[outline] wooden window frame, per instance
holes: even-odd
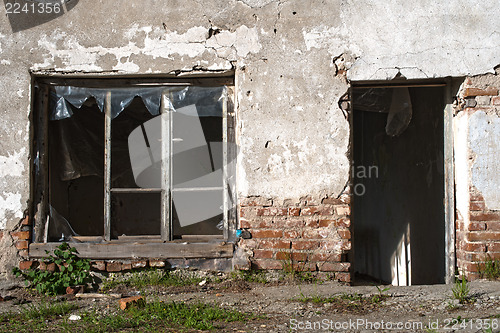
[[[187,235],[180,240],[173,240],[171,206],[172,208],[172,166],[170,154],[172,142],[172,110],[166,93],[162,94],[160,109],[162,125],[162,141],[162,155],[169,158],[162,158],[162,170],[169,170],[168,174],[162,171],[161,188],[156,190],[161,191],[161,235],[157,236],[129,236],[111,239],[111,170],[111,91],[106,94],[104,110],[105,149],[104,156],[104,236],[84,236],[78,237],[83,243],[73,243],[82,257],[97,259],[140,258],[189,258],[214,257],[219,258],[232,256],[237,221],[236,204],[235,163],[228,163],[236,158],[235,139],[235,118],[234,75],[217,77],[155,78],[78,78],[56,76],[34,77],[32,82],[37,88],[33,90],[33,108],[31,125],[32,139],[31,156],[34,156],[31,165],[31,196],[30,215],[34,221],[34,236],[29,248],[29,257],[44,257],[46,250],[51,250],[61,243],[48,241],[48,192],[49,188],[48,171],[48,152],[49,92],[50,86],[61,85],[107,88],[125,87],[165,86],[166,88],[174,86],[225,86],[223,99],[223,215],[224,227],[222,236],[214,235],[207,236]]]

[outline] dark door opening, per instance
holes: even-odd
[[[366,277],[395,285],[435,284],[445,282],[445,237],[444,182],[444,129],[445,86],[392,88],[353,88],[352,94],[353,106],[353,161],[352,174],[354,192],[352,214],[354,259],[353,264],[355,276]]]

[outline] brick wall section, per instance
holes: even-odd
[[[473,280],[479,278],[479,270],[478,263],[482,262],[489,256],[494,259],[500,259],[500,211],[495,211],[487,209],[482,195],[472,186],[470,186],[470,206],[469,217],[470,221],[467,228],[462,220],[457,219],[457,231],[456,235],[457,243],[457,266],[460,273],[465,271],[469,280]]]
[[[457,267],[460,274],[465,273],[469,280],[473,280],[479,278],[479,263],[484,261],[487,256],[496,259],[500,259],[500,211],[488,210],[481,194],[475,187],[470,185],[469,188],[469,210],[468,215],[469,223],[464,223],[463,217],[456,213],[456,253]],[[470,78],[466,78],[464,86],[459,95],[460,99],[457,108],[457,112],[465,111],[470,113],[482,111],[488,114],[499,114],[500,98],[499,94],[500,82],[497,74],[495,75],[489,74],[482,77]]]
[[[240,239],[239,246],[253,253],[252,262],[252,269],[291,269],[302,271],[309,271],[328,272],[334,274],[337,281],[350,282],[350,264],[346,261],[345,254],[351,249],[350,216],[350,197],[347,193],[338,198],[326,197],[318,199],[310,197],[301,198],[297,203],[290,200],[279,201],[261,197],[251,197],[240,199],[240,228],[250,231],[252,239]]]

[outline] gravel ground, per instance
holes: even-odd
[[[452,298],[452,285],[443,285],[392,287],[383,293],[386,297],[380,302],[370,300],[380,293],[375,286],[349,286],[334,282],[314,283],[313,284],[274,282],[266,284],[248,282],[241,280],[223,280],[223,282],[207,282],[201,286],[197,285],[188,287],[151,287],[141,290],[120,286],[110,290],[108,294],[138,295],[143,294],[149,300],[155,300],[216,303],[223,307],[261,315],[265,315],[265,319],[254,320],[248,323],[228,323],[219,330],[225,332],[500,332],[500,282],[480,280],[469,283],[472,301],[466,304],[461,304]],[[0,302],[0,312],[18,311],[28,303],[35,304],[41,301],[40,297],[26,289],[18,288],[0,292],[5,301]],[[83,298],[66,295],[55,299],[76,302],[80,308],[75,313],[92,309],[96,309],[104,313],[118,312],[118,300],[110,297],[93,297]],[[341,303],[333,302],[301,302],[306,297],[327,298],[342,295],[359,295],[353,300],[345,300]],[[492,329],[488,331],[488,325],[492,325]]]

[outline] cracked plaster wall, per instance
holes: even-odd
[[[97,73],[146,75],[201,68],[213,71],[234,69],[236,73],[238,109],[238,134],[241,153],[238,162],[238,187],[240,196],[255,195],[279,198],[296,198],[310,194],[340,194],[348,180],[348,158],[349,126],[338,106],[338,100],[347,90],[348,84],[344,76],[337,74],[333,60],[343,55],[348,78],[354,80],[389,79],[400,73],[408,78],[456,76],[489,72],[500,63],[500,45],[498,41],[500,7],[497,0],[473,1],[452,0],[439,4],[429,0],[413,3],[401,0],[371,1],[338,0],[321,2],[256,0],[122,1],[79,2],[69,11],[56,19],[13,33],[15,19],[2,15],[0,21],[0,86],[3,104],[0,120],[0,228],[12,229],[21,217],[28,198],[28,172],[30,92],[30,73]]]

